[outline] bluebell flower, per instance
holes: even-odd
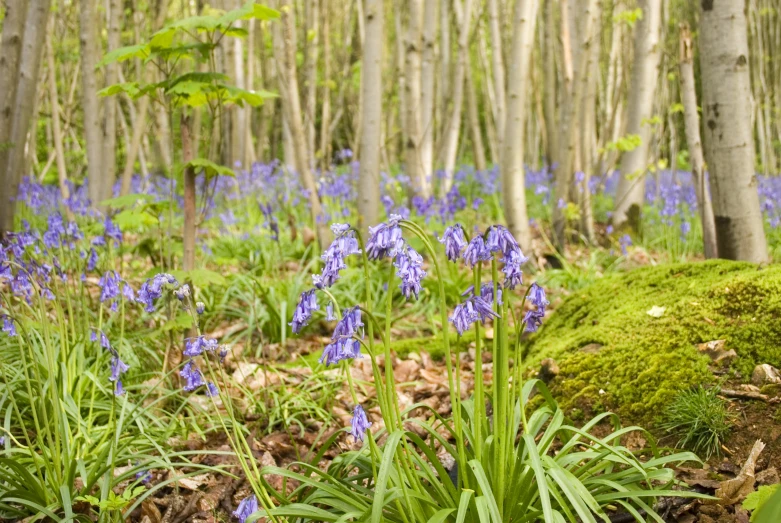
[[[549,304],[544,289],[535,282],[531,285],[528,296],[529,301],[539,309],[545,309]]]
[[[485,282],[481,284],[480,293],[480,297],[489,304],[493,305],[493,282]],[[474,295],[474,286],[472,285],[467,288],[460,296],[466,297],[470,297]],[[498,304],[501,305],[502,303],[502,296],[503,292],[501,286],[497,287],[498,300]]]
[[[2,331],[6,333],[10,337],[17,336],[16,328],[13,320],[10,316],[4,315],[3,318],[3,324]]]
[[[606,227],[606,234],[610,235],[611,234],[613,233],[614,229],[613,225],[611,224]]]
[[[148,484],[151,482],[152,476],[151,472],[148,470],[140,470],[135,474],[136,480],[137,480],[144,484]]]
[[[334,240],[321,257],[325,263],[322,274],[315,282],[316,288],[330,287],[339,279],[340,271],[347,267],[345,260],[347,256],[361,253],[357,240],[352,230],[348,224],[333,224],[331,228],[333,232],[336,236]]]
[[[302,328],[307,325],[311,318],[314,311],[319,309],[316,298],[315,289],[312,289],[301,293],[297,306],[294,312],[292,320],[289,324],[291,326],[294,333],[299,333]]]
[[[520,248],[517,241],[507,228],[501,225],[494,225],[488,228],[485,244],[486,248],[493,253],[500,252],[506,257],[512,252],[519,252]]]
[[[218,348],[218,343],[216,339],[205,338],[204,336],[199,336],[195,338],[188,338],[185,343],[185,349],[183,352],[184,355],[190,357],[195,357],[200,355],[205,351],[214,351]]]
[[[366,249],[367,255],[370,260],[377,260],[388,256],[393,257],[403,246],[404,242],[402,236],[402,231],[399,223],[402,218],[398,215],[392,214],[387,222],[369,228],[369,239],[366,245]]]
[[[120,283],[123,281],[116,271],[107,271],[100,279],[98,285],[101,290],[100,301],[102,303],[110,301],[110,306],[112,311],[116,311],[117,307],[117,303],[116,299],[120,294]]]
[[[473,295],[457,306],[454,311],[449,320],[454,326],[458,332],[459,336],[469,329],[473,323],[479,320],[484,323],[488,318],[497,318],[500,316],[493,311],[490,303],[485,300],[480,296]]]
[[[0,436],[0,446],[4,446],[5,444],[5,438],[4,436]]]
[[[530,310],[526,312],[523,319],[523,323],[526,325],[525,330],[528,332],[536,332],[541,324],[545,314],[546,308],[549,304],[544,289],[535,282],[529,289],[528,296],[529,301],[536,307],[536,310]]]
[[[122,381],[118,379],[115,383],[114,392],[115,396],[120,396],[124,395],[125,392]]]
[[[122,233],[119,227],[114,224],[110,218],[111,217],[106,217],[105,224],[104,222],[105,228],[104,235],[109,238],[115,241],[115,245],[122,241],[123,237]]]
[[[372,424],[368,419],[364,410],[359,404],[354,409],[350,433],[356,441],[364,441],[365,434]]]
[[[112,358],[110,364],[110,374],[109,381],[115,382],[119,380],[121,375],[129,370],[129,366],[120,359],[117,353],[113,353]]]
[[[95,270],[98,260],[98,255],[97,251],[93,248],[91,248],[89,257],[87,261],[87,272],[91,272]]]
[[[619,239],[619,243],[621,248],[621,251],[624,256],[626,256],[628,252],[627,248],[632,245],[633,245],[631,237],[627,234],[625,234]]]
[[[445,244],[445,250],[447,258],[452,262],[457,261],[460,257],[461,253],[467,245],[463,228],[460,223],[454,225],[447,228],[439,242]]]
[[[358,334],[359,329],[364,326],[362,319],[360,307],[355,307],[345,309],[342,314],[342,319],[337,323],[332,336],[332,340],[336,340],[340,338],[348,337],[352,337]]]
[[[334,321],[338,319],[334,313],[334,306],[332,302],[329,302],[326,307],[326,321]]]
[[[482,236],[476,234],[469,243],[463,253],[464,262],[473,267],[483,261],[487,261],[491,259],[491,253],[487,247]]]
[[[526,326],[526,332],[536,332],[541,324],[544,317],[544,313],[537,310],[529,310],[524,314],[523,322]]]
[[[141,303],[145,304],[145,310],[148,312],[155,312],[154,303],[162,294],[163,286],[167,284],[175,285],[179,283],[177,281],[172,275],[165,273],[160,273],[144,282],[139,290],[136,300]]]
[[[508,252],[501,260],[504,264],[502,271],[505,276],[504,285],[506,288],[513,289],[518,285],[522,285],[522,273],[521,266],[528,261],[528,258],[523,255],[519,248],[517,248]]]
[[[421,280],[427,274],[422,268],[423,257],[411,247],[406,246],[406,248],[400,249],[396,256],[394,264],[397,269],[396,275],[402,279],[400,286],[401,290],[406,299],[410,299],[411,295],[414,294],[417,300],[421,287]]]
[[[203,377],[201,372],[195,363],[194,360],[190,359],[185,364],[180,372],[180,376],[186,380],[184,387],[184,390],[189,392],[193,391],[204,384]]]
[[[354,338],[341,338],[327,345],[318,361],[328,366],[336,364],[343,360],[350,359],[355,359],[362,358],[360,347],[360,341]]]
[[[198,315],[202,315],[204,313],[205,309],[205,304],[202,302],[197,302],[196,305],[196,312]]]
[[[239,521],[239,523],[244,523],[252,514],[257,513],[259,509],[257,500],[254,494],[252,494],[240,502],[237,510],[232,513]]]
[[[212,382],[208,382],[207,384],[206,395],[210,397],[214,397],[219,396],[219,388]]]

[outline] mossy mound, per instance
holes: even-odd
[[[716,378],[708,368],[711,359],[700,354],[695,345],[714,340],[726,340],[725,350],[734,349],[738,356],[730,366],[747,381],[754,366],[760,362],[781,366],[781,266],[759,267],[753,264],[718,260],[638,269],[624,274],[607,277],[567,298],[546,321],[538,334],[531,338],[527,361],[530,366],[536,366],[542,358],[553,357],[560,365],[560,374],[552,383],[552,389],[572,416],[584,411],[612,410],[634,421],[652,422],[677,391],[701,384],[713,382]],[[666,308],[658,319],[647,313],[653,306]]]

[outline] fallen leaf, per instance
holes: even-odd
[[[660,318],[664,313],[666,311],[666,307],[661,307],[654,305],[645,313],[649,315],[650,316],[656,318]]]
[[[754,491],[756,462],[765,445],[761,440],[757,440],[737,477],[729,480],[723,481],[715,494],[720,499],[719,503],[722,505],[732,505],[739,502]]]

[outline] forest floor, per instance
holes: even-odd
[[[545,328],[527,344],[528,377],[543,377],[568,408],[573,421],[606,409],[621,413],[624,424],[637,423],[650,428],[653,435],[633,431],[621,443],[640,454],[655,437],[661,445],[675,446],[675,442],[656,426],[658,419],[650,415],[671,399],[670,379],[679,386],[718,385],[734,421],[729,439],[703,466],[691,462],[677,468],[677,478],[693,490],[712,495],[718,490],[727,500],[719,504],[673,498],[659,501],[665,521],[681,523],[749,522],[749,514],[738,501],[761,485],[778,483],[781,466],[781,386],[757,387],[750,384],[750,369],[757,363],[779,364],[779,327],[756,330],[754,323],[781,319],[774,300],[765,299],[781,284],[781,270],[772,268],[758,274],[755,266],[720,262],[652,267],[605,279],[554,303]],[[208,473],[186,478],[153,473],[153,484],[170,481],[131,515],[130,520],[148,523],[168,523],[229,521],[232,508],[251,491],[237,464],[231,469],[237,477]],[[238,405],[246,402],[245,391],[270,403],[280,404],[279,390],[297,393],[310,386],[312,364],[329,338],[313,335],[266,347],[261,358],[239,352],[225,362],[237,386],[246,388],[244,393],[233,391]],[[350,399],[346,385],[336,389],[329,419],[269,428],[266,417],[248,413],[244,420],[251,431],[250,445],[260,466],[295,467],[295,462],[312,460],[321,443],[350,423]],[[445,416],[451,412],[445,365],[439,352],[421,337],[397,342],[393,365],[401,409],[421,402]],[[225,437],[193,435],[175,443],[174,448],[204,451],[230,451]],[[350,365],[353,379],[358,385],[360,402],[371,404],[374,393],[368,358]],[[459,341],[462,390],[471,390],[475,368],[474,340]],[[344,431],[320,459],[319,467],[323,469],[341,452],[354,444]],[[291,482],[284,484],[280,476],[266,477],[275,490],[291,491],[298,486]],[[204,464],[230,466],[231,458],[204,454]],[[716,354],[709,359],[697,342],[719,341]],[[383,425],[377,407],[367,411],[374,432]],[[482,356],[486,384],[492,383],[490,351]],[[345,384],[342,368],[324,373],[335,382]],[[648,314],[650,303],[666,309],[660,318]],[[629,350],[645,369],[629,365],[624,350]],[[691,309],[703,318],[704,326],[688,322]],[[710,304],[706,312],[691,304],[706,298]],[[751,455],[759,439],[767,445],[759,454]],[[716,294],[726,288],[733,295],[723,301]],[[623,289],[630,282],[631,291],[605,292],[611,286]],[[598,296],[607,297],[607,308],[601,307]],[[278,395],[268,396],[269,386],[274,385]],[[488,327],[485,340],[490,343],[493,331]],[[576,312],[588,302],[588,313]],[[621,514],[614,514],[613,521],[624,521]],[[629,389],[636,390],[640,397],[625,393]],[[559,342],[549,343],[547,332]],[[657,360],[642,352],[648,348]],[[744,318],[747,307],[753,320]],[[774,361],[761,360],[774,353]],[[421,408],[411,416],[424,414]],[[584,392],[573,396],[575,388]],[[602,315],[593,321],[589,315]]]

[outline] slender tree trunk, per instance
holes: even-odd
[[[0,210],[0,231],[13,231],[18,186],[22,176],[25,156],[25,146],[33,117],[40,68],[45,39],[44,32],[46,28],[51,4],[51,0],[34,0],[29,3],[24,25],[23,35],[18,63],[18,74],[11,119],[10,146],[4,173],[1,173],[3,182],[7,184],[1,189],[8,192],[8,201]],[[9,50],[13,52],[13,47]]]
[[[503,126],[506,119],[506,102],[505,71],[503,59],[502,35],[499,19],[499,11],[498,4],[499,0],[488,0],[489,23],[492,51],[492,67],[496,109],[495,121],[501,123],[497,125],[497,139],[499,148],[501,148],[504,129]],[[549,0],[546,4],[550,4]]]
[[[487,167],[487,165],[480,123],[477,95],[472,75],[472,68],[468,65],[465,71],[465,85],[467,92],[467,105],[470,131],[474,152],[475,168],[479,171],[484,171]]]
[[[116,96],[106,97],[102,102],[104,110],[104,117],[102,130],[103,136],[103,148],[101,154],[101,165],[103,172],[100,187],[100,200],[111,198],[113,186],[116,176],[117,123],[118,100]],[[107,17],[108,51],[112,51],[121,47],[121,32],[122,4],[121,0],[109,0]],[[115,62],[106,66],[106,85],[111,85],[119,82],[119,64]],[[100,47],[98,43],[98,58],[100,55]]]
[[[53,41],[54,28],[53,19],[50,19],[48,26],[49,27],[46,42],[47,50],[47,65],[49,70],[48,79],[48,88],[51,111],[52,133],[52,137],[54,145],[58,175],[58,182],[62,199],[66,200],[70,197],[70,193],[67,183],[67,174],[64,149],[64,141],[60,118],[60,107],[57,89],[57,83],[56,66],[54,54]]]
[[[531,60],[537,15],[539,4],[537,0],[516,0],[512,31],[513,36],[512,40],[511,59],[508,63],[508,71],[507,112],[502,145],[502,161],[501,166],[503,203],[509,231],[517,238],[523,250],[531,250],[531,235],[526,205],[524,161],[524,135],[527,79]]]
[[[140,151],[143,137],[146,129],[146,120],[149,104],[149,97],[146,96],[140,99],[136,120],[133,127],[133,132],[130,144],[126,154],[126,161],[122,175],[121,184],[120,195],[125,195],[129,193],[136,159]],[[198,147],[193,147],[194,150]],[[193,150],[193,157],[195,153]]]
[[[744,3],[731,0],[710,0],[701,4],[700,50],[703,93],[703,117],[705,121],[705,151],[710,171],[718,254],[722,258],[760,262],[767,261],[767,247],[759,204],[754,167],[754,143],[750,121],[747,117],[750,113],[750,84],[746,19],[744,11]]]
[[[705,257],[709,259],[718,257],[714,218],[710,192],[707,187],[704,165],[704,159],[700,133],[700,125],[695,86],[693,60],[693,48],[690,31],[687,25],[682,24],[680,34],[680,60],[679,64],[681,100],[684,108],[684,122],[689,154],[703,234],[704,249]]]
[[[645,174],[647,170],[652,129],[645,121],[652,116],[654,95],[657,83],[660,56],[661,0],[639,0],[644,16],[636,23],[634,45],[634,59],[628,104],[629,109],[627,127],[628,133],[640,136],[641,142],[635,149],[625,152],[622,159],[614,213],[612,218],[615,225],[621,225],[629,219],[631,228],[636,229],[644,200]]]
[[[316,139],[315,126],[316,104],[317,74],[319,35],[317,23],[320,16],[319,11],[318,0],[305,0],[305,25],[307,33],[304,56],[305,90],[305,126],[308,150],[314,160],[316,149],[315,143]],[[327,62],[331,57],[325,56]]]
[[[411,182],[412,194],[428,197],[429,193],[428,183],[423,169],[420,149],[422,133],[421,122],[421,57],[422,35],[423,0],[408,0],[408,7],[409,15],[405,54],[406,66],[406,118],[405,168]]]
[[[451,16],[450,12],[452,0],[440,0],[440,42],[439,79],[437,89],[437,96],[438,102],[435,107],[435,119],[436,124],[433,135],[434,149],[434,157],[439,157],[439,152],[442,147],[443,132],[442,123],[446,122],[449,114],[448,105],[451,94],[452,65],[451,32]]]
[[[422,53],[421,94],[421,117],[422,133],[420,151],[422,168],[424,176],[429,177],[433,173],[434,133],[434,122],[435,82],[436,73],[435,46],[437,31],[438,2],[434,0],[425,1],[423,20],[423,33],[422,38],[423,48]]]
[[[183,238],[183,271],[192,271],[195,267],[195,250],[197,218],[196,203],[196,176],[195,169],[191,166],[184,169],[184,215]],[[182,146],[182,160],[185,164],[193,160],[192,135],[190,117],[182,112],[180,123],[180,130]]]
[[[380,142],[382,123],[382,61],[383,39],[383,0],[367,0],[364,7],[366,37],[364,42],[362,64],[362,86],[364,103],[360,157],[360,173],[358,189],[359,223],[360,230],[365,232],[367,227],[377,223],[380,206]]]
[[[462,13],[459,4],[455,4],[455,8],[459,27],[458,48],[458,53],[453,83],[451,115],[449,119],[445,134],[444,155],[445,180],[444,191],[449,190],[452,185],[458,148],[463,109],[464,87],[464,81],[466,73],[468,54],[468,44],[471,22],[472,0],[464,0]]]
[[[330,34],[330,17],[328,0],[321,0],[323,51],[323,81],[321,115],[320,146],[320,153],[322,160],[321,164],[324,169],[329,166],[331,159],[331,138],[330,134],[331,112],[331,94],[330,79],[331,57]],[[364,108],[364,118],[369,118]]]
[[[2,44],[0,48],[0,182],[3,188],[0,192],[0,239],[7,232],[13,230],[16,191],[12,190],[13,184],[13,178],[18,174],[8,167],[14,145],[11,141],[14,120],[18,117],[18,110],[16,106],[16,96],[25,26],[28,14],[29,0],[20,0],[16,2],[7,2],[5,16],[3,21]]]
[[[543,34],[544,50],[543,76],[544,116],[546,131],[546,162],[549,169],[551,169],[558,154],[559,146],[559,135],[561,131],[557,126],[556,105],[556,97],[555,40],[555,0],[544,1],[544,12],[545,22]]]
[[[300,103],[295,57],[296,51],[293,41],[293,35],[295,31],[292,9],[284,9],[291,6],[287,1],[282,1],[280,5],[282,13],[281,27],[275,28],[274,47],[277,54],[278,72],[280,80],[283,109],[286,115],[290,131],[295,167],[301,177],[304,188],[308,191],[313,223],[317,231],[318,242],[322,247],[328,242],[329,234],[328,226],[323,220],[323,212],[318,192],[317,184],[311,166],[311,159],[308,154]]]
[[[80,7],[80,46],[81,50],[82,96],[83,122],[86,153],[89,196],[93,206],[99,205],[102,195],[102,185],[104,174],[102,162],[103,146],[103,136],[99,119],[100,107],[100,101],[97,94],[97,80],[95,70],[98,61],[97,12],[95,0],[82,0]]]
[[[597,3],[594,8],[593,21],[595,37],[588,42],[588,47],[581,50],[580,56],[585,59],[583,80],[585,84],[582,98],[579,102],[580,106],[580,143],[581,169],[583,173],[583,178],[578,189],[580,197],[581,227],[581,233],[588,243],[593,243],[595,238],[594,225],[594,219],[589,182],[590,178],[594,173],[596,162],[594,153],[595,149],[597,86],[597,80],[599,76],[599,59],[601,47],[601,14],[600,3]]]

